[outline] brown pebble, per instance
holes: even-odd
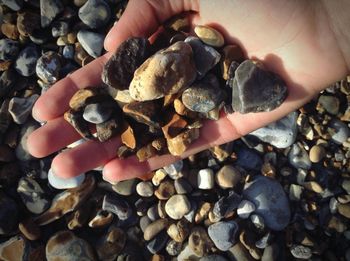
[[[165,261],[166,260],[164,256],[156,254],[152,256],[150,260],[151,261]]]
[[[96,124],[96,131],[97,137],[100,142],[104,142],[110,139],[116,135],[119,134],[121,128],[120,127],[120,122],[117,121],[120,120],[116,115],[113,115],[110,119],[102,123]]]
[[[170,139],[175,137],[182,132],[187,125],[187,121],[179,115],[175,113],[172,117],[170,121],[163,126],[162,129],[164,135],[166,139]]]
[[[350,203],[346,204],[339,204],[338,207],[338,213],[347,218],[350,219]]]
[[[176,113],[182,116],[185,116],[192,119],[197,118],[198,118],[198,113],[197,113],[186,108],[185,106],[180,99],[175,99],[174,102],[174,108]]]
[[[157,189],[158,190],[155,190],[154,194],[158,199],[162,200],[166,200],[168,199],[176,193],[175,188],[173,182],[170,180],[166,180],[162,182]]]
[[[198,226],[193,228],[189,237],[189,246],[197,255],[201,257],[207,255],[214,247],[214,245],[207,233],[206,229],[203,228]]]
[[[39,239],[41,235],[41,232],[39,227],[32,219],[28,219],[19,223],[19,229],[24,236],[29,240],[33,241]]]
[[[235,61],[239,63],[243,61],[244,59],[244,55],[242,49],[237,45],[228,45],[223,48],[222,53],[220,64],[222,76],[224,80],[227,80],[229,77],[229,73],[228,75],[229,68],[232,62]]]
[[[136,138],[134,134],[134,131],[130,125],[126,123],[126,127],[124,131],[123,131],[121,135],[121,139],[122,143],[126,145],[127,147],[131,149],[135,149],[136,147]]]
[[[144,232],[144,239],[147,241],[151,240],[159,233],[164,229],[166,229],[168,225],[169,224],[167,219],[158,219],[147,226]]]
[[[194,29],[194,31],[199,38],[206,44],[215,47],[222,47],[224,44],[224,38],[221,33],[214,29],[214,28],[207,26],[196,26]]]
[[[189,222],[184,219],[172,224],[168,227],[167,231],[168,236],[177,242],[184,242],[187,238],[190,232],[190,229]]]
[[[87,87],[77,91],[72,97],[69,102],[70,109],[79,110],[85,106],[91,97],[93,97],[99,94],[101,90],[98,88],[91,87]]]
[[[137,149],[136,156],[138,157],[139,161],[139,162],[143,162],[152,157],[158,154],[157,153],[156,149],[152,146],[152,143],[150,143],[145,146],[141,147],[138,151]]]
[[[13,40],[17,40],[19,36],[19,33],[15,24],[2,24],[1,27],[1,31],[6,37],[11,39]]]
[[[196,224],[198,224],[200,223],[207,218],[208,218],[209,213],[212,208],[212,205],[208,202],[202,202],[198,208],[197,212],[194,219]]]
[[[318,163],[319,162],[325,157],[326,153],[326,152],[325,148],[321,145],[314,145],[310,150],[309,155],[310,161],[314,163]]]
[[[194,141],[199,138],[199,129],[188,129],[190,130],[186,130],[175,137],[167,140],[168,149],[171,154],[175,156],[181,156]]]
[[[0,61],[0,71],[4,71],[8,70],[13,62],[14,61],[8,60],[10,61]]]
[[[88,123],[83,119],[83,115],[81,111],[78,111],[70,110],[64,113],[64,119],[73,126],[76,131],[84,138],[87,139],[94,139],[94,138],[90,131]]]
[[[157,151],[162,152],[166,150],[167,149],[166,146],[166,139],[163,138],[163,137],[159,137],[161,138],[158,138],[152,141],[152,145]]]
[[[154,101],[148,101],[144,102],[133,102],[129,103],[124,106],[123,107],[123,112],[137,121],[155,128],[160,128],[160,123],[158,118],[158,114],[160,109]]]

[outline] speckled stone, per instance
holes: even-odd
[[[61,67],[61,61],[60,56],[56,53],[52,51],[49,51],[45,53],[37,60],[36,67],[36,73],[38,77],[46,83],[50,83],[50,84],[54,83],[59,79],[59,75]]]
[[[169,217],[176,220],[180,219],[190,211],[191,207],[191,205],[189,201],[185,195],[173,195],[167,202],[165,206],[165,210]]]
[[[26,98],[14,97],[10,100],[9,107],[9,111],[14,121],[18,124],[24,124],[27,120],[29,115],[31,115],[33,105],[39,97],[39,95],[35,94],[34,94],[29,97]]]
[[[209,236],[214,243],[217,248],[222,251],[226,251],[228,250],[235,244],[238,230],[238,224],[234,221],[222,221],[213,224],[208,227],[208,232]]]
[[[88,0],[79,10],[79,14],[78,12],[79,17],[83,23],[87,25],[91,28],[94,29],[99,28],[105,25],[109,20],[111,16],[111,13],[109,5],[103,0]]]
[[[32,45],[29,45],[20,52],[15,62],[15,68],[17,72],[21,75],[26,77],[30,76],[34,74],[36,70],[36,64],[39,57],[39,55],[36,47]]]
[[[86,30],[80,30],[77,35],[78,40],[79,42],[87,53],[91,56],[95,58],[99,57],[102,53],[103,47],[104,35],[90,31]]]
[[[61,1],[62,0],[41,0],[40,3],[41,24],[42,27],[46,27],[50,25],[50,24],[59,13],[63,11],[64,7]]]
[[[16,59],[17,56],[19,52],[19,46],[18,42],[10,39],[4,38],[6,39],[0,39],[0,60],[2,60],[7,61]]]

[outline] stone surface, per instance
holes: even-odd
[[[223,165],[216,174],[215,177],[216,182],[221,188],[226,189],[232,188],[236,186],[239,182],[240,183],[242,176],[239,170],[233,166],[231,165]]]
[[[40,0],[40,9],[41,21],[41,25],[43,28],[49,26],[50,24],[55,18],[59,13],[63,11],[64,7],[61,1],[62,0]]]
[[[196,71],[192,56],[192,49],[188,44],[181,42],[177,42],[164,50],[158,52],[149,58],[135,71],[133,80],[131,81],[129,89],[131,97],[135,100],[140,101],[152,100],[160,98],[170,94],[174,94],[188,86],[196,79]]]
[[[137,184],[137,180],[135,179],[127,179],[129,180],[120,181],[113,185],[112,188],[114,191],[120,195],[125,196],[129,196],[133,193],[135,192],[136,184]]]
[[[311,164],[312,164],[309,158],[308,154],[304,148],[299,144],[296,143],[292,145],[291,149],[288,154],[288,159],[290,164],[294,167],[298,169],[298,168],[305,169],[307,170],[311,168]]]
[[[151,240],[159,233],[167,227],[169,222],[168,221],[167,219],[159,219],[151,223],[145,228],[144,235],[144,239],[147,241]]]
[[[155,128],[159,129],[161,124],[160,125],[159,112],[160,108],[157,104],[152,101],[147,101],[143,102],[132,102],[123,106],[123,112],[134,119],[139,122]]]
[[[199,25],[195,27],[194,30],[197,36],[206,44],[216,47],[222,47],[224,44],[224,39],[221,33],[213,28],[208,26],[203,26]]]
[[[56,82],[59,78],[59,74],[61,69],[61,61],[60,56],[56,53],[52,51],[48,51],[43,54],[37,61],[36,66],[36,73],[39,78],[46,83],[52,84]]]
[[[109,106],[105,106],[104,104],[98,103],[94,103],[92,104],[88,104],[84,109],[83,118],[87,121],[94,124],[98,124],[102,123],[106,121],[111,117],[112,113],[112,108]]]
[[[14,11],[18,11],[22,8],[23,4],[23,0],[3,0],[0,2],[9,8]]]
[[[169,217],[176,220],[180,219],[190,211],[191,207],[191,205],[189,201],[185,195],[174,195],[168,199],[165,206],[165,210]]]
[[[222,49],[221,53],[221,57],[220,66],[223,79],[226,80],[229,78],[229,68],[233,62],[241,63],[244,59],[244,55],[242,49],[237,45],[227,45]]]
[[[325,156],[326,155],[326,151],[324,147],[321,145],[315,145],[310,149],[309,154],[309,158],[312,163],[317,163],[321,161]]]
[[[87,122],[84,120],[82,111],[75,111],[71,109],[71,110],[68,111],[64,113],[64,118],[68,123],[72,125],[72,126],[78,134],[82,137],[87,140],[93,139],[94,137],[91,133]]]
[[[46,248],[46,257],[48,261],[54,261],[63,260],[61,261],[70,260],[80,260],[93,261],[97,260],[94,253],[92,248],[87,241],[76,236],[72,232],[68,231],[59,231],[50,238],[47,243]]]
[[[190,232],[190,224],[185,219],[181,219],[176,223],[171,224],[167,229],[167,233],[174,241],[182,243],[183,242],[186,240]]]
[[[168,236],[165,231],[163,231],[157,235],[153,240],[149,241],[146,246],[150,253],[155,254],[161,251],[165,246],[168,240]]]
[[[57,21],[52,24],[51,33],[53,37],[65,36],[66,35],[69,33],[69,26],[68,22],[62,21]]]
[[[40,229],[31,218],[30,218],[20,222],[18,227],[22,234],[29,240],[33,241],[39,239],[41,235],[41,233]]]
[[[213,224],[208,227],[208,232],[209,236],[217,248],[222,251],[226,251],[230,249],[236,242],[237,233],[239,228],[237,223],[234,221],[222,221]]]
[[[290,220],[290,208],[289,204],[288,199],[280,183],[270,178],[263,176],[257,176],[252,182],[246,183],[243,192],[243,197],[254,203],[256,207],[255,213],[261,215],[264,219],[265,223],[270,229],[274,230],[279,231],[285,228],[288,224]]]
[[[341,144],[347,140],[350,136],[350,128],[344,123],[343,122],[336,119],[333,119],[329,124],[330,132],[332,141],[333,141],[338,144]]]
[[[197,176],[197,180],[198,188],[203,189],[211,189],[213,188],[215,183],[214,180],[214,173],[212,169],[208,168],[199,170]]]
[[[7,61],[16,59],[17,56],[19,52],[19,43],[16,41],[10,39],[4,38],[6,39],[0,39],[0,60],[2,60]]]
[[[278,148],[287,148],[295,142],[297,135],[297,119],[298,115],[297,112],[292,112],[283,118],[279,120],[264,127],[258,129],[250,133],[249,135],[252,135],[258,138],[262,141],[270,144]]]
[[[176,179],[172,177],[177,177],[179,173],[180,173],[183,168],[184,165],[183,160],[177,160],[177,161],[169,165],[163,167],[164,170],[169,176],[170,177],[174,179]]]
[[[261,169],[263,163],[261,157],[256,150],[243,147],[244,148],[240,148],[237,152],[237,159],[235,163],[239,166],[245,169],[250,170],[255,170],[257,171]]]
[[[80,30],[77,35],[78,40],[79,42],[87,53],[94,58],[95,58],[99,57],[102,53],[104,37],[104,35],[90,31],[86,30]]]
[[[340,103],[338,98],[334,96],[324,95],[320,95],[318,101],[319,104],[329,113],[336,116],[339,111],[339,109]]]
[[[111,15],[111,13],[109,5],[103,0],[88,0],[79,10],[78,14],[81,21],[88,26],[93,29],[99,28],[107,24],[110,19]]]
[[[26,258],[29,252],[29,245],[27,241],[22,237],[18,235],[13,237],[12,237],[6,241],[1,244],[0,245],[0,259],[6,261],[18,261],[27,260],[24,258]]]
[[[18,124],[24,124],[26,121],[29,115],[31,115],[33,105],[39,97],[39,95],[35,94],[34,94],[29,97],[25,98],[14,97],[10,100],[9,107],[9,111],[14,121]]]
[[[240,218],[245,219],[249,217],[251,213],[255,211],[256,208],[254,204],[251,202],[247,200],[242,200],[238,206],[237,209],[237,213]]]
[[[187,194],[191,192],[193,188],[192,187],[188,180],[185,178],[179,178],[174,181],[174,186],[177,194]]]
[[[282,104],[288,94],[287,88],[284,82],[276,75],[263,69],[260,63],[250,60],[246,60],[240,64],[235,72],[235,77],[228,80],[228,84],[232,89],[232,108],[236,111],[243,113],[267,111],[273,110]]]
[[[228,215],[232,214],[232,213],[238,206],[242,199],[242,197],[236,193],[232,190],[231,190],[228,195],[229,196],[221,196],[219,200],[215,202],[213,209],[213,214],[218,218],[223,218]]]
[[[150,197],[152,196],[154,191],[153,190],[153,186],[151,182],[149,181],[141,181],[143,182],[139,182],[136,187],[136,192],[142,197]]]
[[[21,75],[26,77],[30,76],[34,74],[36,70],[36,64],[39,57],[39,54],[36,47],[33,45],[29,45],[21,51],[18,56],[15,62],[15,68],[17,72]]]
[[[70,178],[62,178],[54,173],[52,169],[50,169],[48,173],[48,181],[51,186],[57,189],[67,189],[74,188],[79,186],[84,182],[85,178],[85,174],[83,173],[77,176]]]
[[[167,139],[167,143],[168,149],[171,154],[175,156],[181,156],[194,141],[199,138],[200,132],[199,134],[199,129],[195,128],[196,129],[190,129],[186,130],[173,138]]]
[[[98,256],[100,260],[116,260],[117,256],[121,253],[126,244],[127,236],[124,231],[120,228],[119,228],[112,226],[110,228],[105,235],[99,239],[96,245],[96,251]]]
[[[295,245],[291,247],[290,250],[292,254],[295,258],[309,260],[312,256],[312,252],[310,248],[302,245]]]
[[[202,227],[198,226],[195,226],[191,231],[188,241],[189,246],[195,254],[201,257],[206,255],[211,251],[214,246],[213,242],[211,240],[208,235],[206,230]]]
[[[19,210],[15,201],[11,198],[2,193],[1,192],[0,201],[0,235],[6,235],[9,233],[13,232],[13,231],[17,225],[18,220]]]
[[[175,256],[179,255],[181,251],[183,246],[182,243],[177,242],[173,240],[172,240],[168,241],[168,242],[166,246],[166,249],[167,253],[171,256]]]
[[[17,28],[21,36],[27,37],[33,34],[35,30],[39,30],[41,29],[40,24],[40,15],[34,12],[28,11],[27,10],[23,12],[19,12],[17,18]]]

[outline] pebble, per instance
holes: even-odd
[[[154,193],[157,198],[161,200],[165,200],[168,199],[175,194],[175,188],[173,182],[169,180],[166,180],[160,184],[158,188]]]
[[[94,104],[89,104],[85,106],[84,112],[83,114],[83,118],[87,121],[94,124],[98,124],[102,123],[106,121],[111,117],[113,111],[112,107],[103,105],[105,104],[97,103],[92,103]]]
[[[136,189],[137,194],[141,196],[142,197],[150,197],[152,196],[154,191],[153,190],[153,186],[151,182],[149,181],[142,181],[137,184]]]
[[[74,46],[72,45],[65,45],[63,49],[63,57],[67,59],[73,59],[74,57]]]
[[[18,40],[19,36],[19,33],[16,25],[14,24],[6,23],[1,25],[1,31],[3,34],[5,36],[10,39],[14,40]],[[1,23],[1,17],[0,19],[0,25]]]
[[[253,170],[260,171],[262,166],[263,162],[260,155],[258,154],[256,150],[243,147],[237,151],[237,159],[235,163],[239,166],[245,169],[249,170]]]
[[[350,179],[344,179],[341,184],[342,188],[349,194],[350,194]]]
[[[337,115],[339,111],[340,103],[338,98],[334,96],[324,95],[320,95],[318,101],[319,104],[329,113],[333,115]]]
[[[155,204],[150,207],[149,207],[147,211],[147,215],[151,221],[154,221],[160,218],[160,216],[158,210],[158,204]]]
[[[179,174],[182,170],[184,165],[183,162],[183,160],[179,160],[169,165],[163,167],[163,168],[168,175],[170,177],[174,179],[178,178]],[[174,177],[176,178],[173,178]]]
[[[341,144],[345,142],[350,136],[350,130],[348,126],[344,123],[343,122],[336,119],[334,119],[329,123],[329,127],[331,130],[330,132],[332,141],[333,141],[338,144]]]
[[[15,123],[20,124],[24,124],[27,120],[29,115],[31,115],[33,105],[39,97],[39,95],[35,94],[34,94],[29,97],[26,98],[14,97],[10,100],[9,107],[9,112],[11,115]]]
[[[295,258],[309,260],[312,256],[312,252],[310,248],[302,245],[295,245],[290,248],[291,255],[292,254]]]
[[[87,53],[94,58],[95,58],[99,57],[102,53],[104,39],[104,35],[86,30],[80,30],[77,35],[77,38],[79,42]]]
[[[315,145],[310,149],[309,153],[309,157],[311,162],[313,163],[317,163],[321,161],[326,155],[326,151],[324,147],[321,145]]]
[[[191,249],[189,245],[186,245],[182,250],[179,255],[178,254],[177,260],[189,260],[198,261],[200,257]]]
[[[300,144],[296,143],[292,145],[291,149],[288,154],[288,159],[290,164],[297,169],[301,168],[302,169],[308,170],[311,168],[311,164],[312,164],[309,158],[309,156],[305,149],[300,145]]]
[[[48,51],[43,54],[37,61],[36,66],[36,73],[39,78],[46,83],[52,84],[56,82],[59,78],[59,74],[61,69],[61,61],[60,56],[56,53],[52,51]]]
[[[88,26],[93,29],[99,28],[107,24],[110,19],[111,15],[111,11],[109,5],[103,0],[88,0],[79,10],[78,14],[81,21]]]
[[[338,208],[338,213],[347,218],[348,219],[350,219],[350,203],[346,204],[339,204],[337,210]]]
[[[291,184],[289,190],[289,199],[292,201],[300,201],[302,194],[304,190],[304,187],[296,184]]]
[[[165,231],[164,231],[160,233],[154,238],[146,244],[147,249],[153,254],[155,254],[161,251],[165,246],[168,240],[168,236]]]
[[[258,129],[248,134],[254,136],[258,138],[262,141],[270,144],[278,148],[286,148],[290,146],[295,142],[297,135],[298,130],[297,125],[297,120],[298,116],[297,112],[292,112],[283,118],[273,123],[271,123],[264,127]]]
[[[69,32],[69,26],[68,22],[64,21],[57,21],[53,23],[51,27],[51,32],[52,36],[56,38],[56,37],[63,36],[67,35]]]
[[[237,66],[238,68],[238,64],[244,60],[244,54],[241,48],[237,45],[227,45],[221,50],[222,55],[221,62],[220,60],[220,65],[222,76],[224,80],[228,80],[229,76],[229,69],[231,65],[232,64],[236,64],[231,62],[237,62]]]
[[[176,42],[176,43],[165,49],[158,52],[146,60],[135,72],[129,88],[130,96],[137,101],[144,101],[157,99],[166,96],[164,95],[174,94],[191,84],[196,79],[196,70],[194,62],[192,58],[192,49],[190,45],[183,42]],[[164,77],[164,75],[168,75],[170,72],[173,77]]]
[[[189,201],[185,195],[174,195],[168,199],[165,206],[165,210],[168,216],[173,219],[177,220],[182,218],[185,215],[191,210],[191,205]]]
[[[208,168],[199,170],[197,176],[197,180],[198,188],[205,190],[207,189],[211,189],[213,188],[215,184],[214,179],[214,173],[212,169]]]
[[[3,193],[1,193],[0,200],[0,235],[6,235],[12,232],[16,227],[18,223],[19,214],[19,210],[15,201],[11,198],[7,196]]]
[[[155,171],[155,173],[152,178],[152,182],[154,186],[159,186],[163,180],[164,180],[167,175],[167,174],[164,169],[159,169]]]
[[[62,0],[46,0],[44,1],[40,1],[40,11],[41,25],[43,28],[48,27],[58,14],[63,11],[64,7],[61,1]]]
[[[84,182],[85,178],[85,174],[83,173],[77,176],[70,178],[62,178],[54,173],[52,169],[50,169],[48,173],[48,181],[51,186],[57,189],[67,189],[74,188],[79,186]]]
[[[31,178],[27,177],[22,177],[19,181],[18,183],[17,190],[24,204],[29,211],[35,214],[40,214],[42,213],[49,208],[51,202],[50,202],[45,194],[44,190],[41,187],[38,182]]]
[[[251,216],[250,214],[250,219],[251,221],[257,229],[262,230],[265,228],[265,224],[264,220],[260,215],[256,214],[252,214]]]
[[[198,78],[203,78],[206,74],[209,71],[219,62],[221,57],[220,53],[215,50],[215,49],[209,46],[202,43],[199,38],[191,36],[190,36],[185,39],[185,43],[188,43],[191,47],[193,51],[194,63],[195,61],[196,69],[198,74]]]
[[[39,55],[35,46],[31,45],[29,45],[20,52],[15,62],[15,68],[17,72],[21,75],[26,77],[30,76],[34,74],[36,70],[36,64],[39,57]]]
[[[183,242],[186,240],[190,233],[190,224],[184,219],[182,219],[178,221],[178,222],[170,224],[168,228],[167,229],[167,233],[174,241],[182,243]]]
[[[182,243],[177,242],[173,240],[172,240],[168,241],[168,242],[166,246],[166,252],[171,256],[175,256],[179,255],[181,251],[183,246]]]
[[[29,250],[30,246],[28,241],[26,240],[21,236],[17,235],[17,236],[12,237],[6,241],[0,244],[0,259],[6,261],[16,261],[29,260],[27,259],[26,259],[29,253]]]
[[[192,111],[203,113],[207,113],[215,108],[220,105],[223,99],[223,95],[222,91],[219,87],[218,81],[216,77],[212,75],[208,75],[200,82],[195,83],[185,90],[182,94],[182,101],[186,108]]]
[[[24,161],[32,160],[33,156],[28,152],[27,144],[27,140],[30,134],[40,127],[40,124],[33,120],[31,120],[26,122],[26,123],[22,125],[21,130],[19,134],[19,142],[15,150],[16,154],[16,156],[19,160]]]
[[[100,238],[95,246],[98,257],[101,260],[116,260],[117,256],[121,253],[124,248],[126,244],[127,237],[124,231],[120,228],[113,226],[112,226],[108,229],[107,233]]]
[[[7,61],[11,61],[15,60],[19,52],[19,46],[18,42],[10,39],[4,38],[5,39],[0,39],[0,60]]]
[[[197,226],[193,228],[192,227],[191,233],[188,240],[188,244],[195,254],[201,257],[206,255],[213,249],[214,245],[213,243],[209,237],[206,230],[203,227]]]
[[[252,261],[254,260],[251,256],[246,248],[239,242],[229,249],[227,253],[231,260],[248,261]]]
[[[251,202],[247,200],[242,200],[238,206],[237,209],[237,213],[240,218],[245,219],[249,218],[250,214],[254,212],[256,208],[254,204]]]
[[[59,261],[79,260],[92,261],[96,261],[93,249],[87,241],[76,236],[72,232],[68,231],[59,231],[50,238],[47,243],[46,248],[46,255],[47,261],[54,261],[61,260]]]
[[[243,192],[243,197],[247,199],[253,203],[256,207],[255,213],[261,215],[264,219],[266,226],[273,230],[279,231],[284,229],[289,223],[291,214],[288,199],[280,183],[273,179],[263,176],[256,176],[254,180],[245,184]]]
[[[273,239],[273,235],[269,232],[267,233],[261,238],[259,240],[255,242],[255,246],[260,249],[265,249],[269,244],[270,246],[270,244]]]
[[[208,232],[209,236],[217,248],[222,251],[226,251],[230,249],[236,242],[237,233],[239,228],[238,225],[235,221],[220,221],[209,226],[208,228]]]
[[[228,215],[232,213],[238,207],[240,202],[242,201],[242,197],[236,193],[232,190],[230,190],[228,196],[224,196],[220,198],[217,202],[215,202],[213,209],[213,213],[216,217],[221,218],[223,218]]]
[[[287,88],[284,82],[276,75],[265,70],[260,63],[250,60],[246,60],[240,64],[236,70],[234,78],[228,79],[228,84],[232,89],[232,108],[236,111],[242,113],[269,111],[273,110],[282,104],[288,94]]]
[[[145,228],[144,235],[144,239],[147,241],[151,240],[159,233],[163,230],[166,229],[169,223],[167,219],[159,219],[151,223]]]
[[[109,195],[105,195],[103,199],[102,208],[103,210],[111,212],[115,214],[121,220],[127,220],[132,214],[132,210],[126,200],[113,196]]]
[[[191,192],[193,189],[191,185],[187,179],[185,178],[179,178],[174,181],[174,186],[177,194],[186,194],[191,193]]]
[[[226,189],[232,188],[236,186],[241,181],[242,177],[242,176],[239,170],[233,166],[231,165],[227,165],[227,164],[223,166],[222,166],[218,172],[216,173],[215,178],[216,182],[221,188]]]
[[[14,11],[18,11],[22,8],[23,4],[23,0],[2,0],[1,3],[6,6],[10,8],[10,9]]]
[[[40,229],[31,218],[20,222],[18,227],[22,234],[29,240],[33,241],[39,239],[41,235],[41,233]]]
[[[210,255],[203,257],[200,258],[199,261],[227,261],[229,260],[224,257],[219,255],[213,254],[214,255]]]
[[[192,128],[184,131],[179,134],[173,138],[168,138],[166,139],[169,152],[174,156],[181,156],[189,147],[194,141],[198,139],[200,134],[198,128]]]
[[[267,246],[264,250],[263,255],[261,259],[263,261],[276,261],[278,260],[278,256],[280,251],[279,246],[275,243],[272,244]]]
[[[221,33],[213,28],[208,26],[203,26],[199,25],[194,28],[195,35],[196,34],[204,43],[214,47],[222,47],[224,44],[224,38]]]

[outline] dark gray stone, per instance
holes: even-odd
[[[104,122],[108,120],[110,117],[112,113],[112,108],[109,106],[104,106],[104,104],[102,103],[95,103],[93,104],[89,104],[85,107],[83,115],[83,118],[87,121],[94,124],[99,124]]]
[[[64,58],[69,59],[73,59],[74,57],[74,52],[75,54],[74,47],[73,45],[65,45],[63,49],[63,54]]]
[[[59,75],[61,67],[61,63],[60,56],[56,53],[52,51],[49,51],[45,53],[37,60],[36,67],[36,73],[38,77],[46,83],[54,84],[59,78]]]
[[[178,194],[186,194],[191,192],[193,188],[192,187],[188,180],[185,178],[179,178],[174,181],[174,186],[177,193]]]
[[[37,49],[34,45],[29,45],[24,49],[20,52],[15,63],[15,68],[16,70],[20,75],[28,77],[34,74],[36,69],[36,64],[39,57],[39,55]]]
[[[104,39],[105,35],[85,30],[80,30],[77,35],[77,38],[79,42],[87,53],[94,58],[96,58],[100,56],[102,52]]]
[[[23,4],[23,0],[1,0],[0,3],[3,4],[8,7],[12,10],[14,11],[18,11],[22,8]]]
[[[221,218],[223,218],[237,208],[242,199],[242,197],[236,193],[232,190],[233,191],[230,191],[228,196],[226,197],[221,197],[214,205],[213,209],[213,213],[216,217]]]
[[[69,31],[69,26],[68,22],[62,21],[57,21],[52,24],[51,33],[52,31],[52,36],[56,38],[57,37],[67,35]]]
[[[254,170],[258,171],[260,170],[263,163],[261,156],[254,150],[253,149],[241,148],[237,151],[237,159],[236,164],[239,166],[248,170]]]
[[[334,119],[330,122],[329,126],[331,135],[332,142],[333,141],[338,144],[341,144],[347,140],[350,136],[350,128],[343,122],[339,120],[335,119]]]
[[[87,25],[91,28],[94,29],[99,28],[107,24],[110,19],[111,15],[110,7],[109,6],[105,1],[101,0],[88,0],[79,10],[79,14],[78,12],[79,17],[83,23]]]
[[[150,253],[155,254],[162,250],[166,245],[169,238],[169,237],[165,231],[160,232],[155,238],[148,242],[146,246]]]
[[[282,104],[288,95],[288,91],[286,86],[282,79],[277,75],[262,68],[262,65],[251,60],[246,60],[239,65],[235,72],[235,77],[228,80],[229,85],[232,89],[232,108],[236,111],[243,113],[267,111],[273,110]]]
[[[290,164],[294,167],[298,169],[299,168],[308,170],[309,169],[310,169],[312,164],[309,158],[309,156],[305,149],[299,144],[298,143],[294,143],[292,147],[288,154],[288,159]]]
[[[5,235],[11,232],[16,228],[18,220],[18,208],[16,203],[14,200],[2,193],[0,195],[0,235]]]
[[[119,198],[109,195],[105,195],[103,199],[102,208],[102,209],[113,213],[118,216],[119,220],[125,220],[129,218],[132,214],[132,210],[128,203],[128,202],[123,199]]]
[[[0,40],[0,60],[6,61],[15,60],[19,52],[19,46],[18,42],[7,38]]]
[[[208,228],[208,234],[211,239],[214,243],[217,248],[222,251],[226,251],[230,249],[236,242],[237,233],[239,228],[237,223],[234,221],[223,221],[212,224]]]
[[[50,24],[61,11],[63,11],[64,7],[61,1],[62,0],[40,0],[40,7],[41,21],[41,25],[43,28],[49,26]]]

